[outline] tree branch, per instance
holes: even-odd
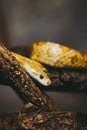
[[[61,111],[55,112],[49,112],[43,111],[40,109],[39,109],[32,104],[30,103],[26,104],[26,105],[24,109],[21,113],[7,114],[2,114],[0,117],[0,128],[4,130],[4,129],[6,130],[10,129],[8,130],[21,130],[25,129],[32,130],[86,130],[87,128],[87,114],[83,114],[70,112],[59,112]]]
[[[59,111],[55,108],[55,106],[49,98],[41,92],[37,85],[33,82],[29,75],[21,68],[17,60],[11,55],[10,51],[5,48],[4,45],[0,44],[0,69],[5,77],[6,81],[8,81],[11,87],[15,89],[19,94],[21,94],[27,103],[22,111],[18,113],[9,114],[5,114],[5,113],[0,114],[0,129],[3,130],[21,130],[25,129],[36,130],[54,130],[52,129],[63,130],[86,130],[87,128],[87,114],[83,114],[71,112],[67,112]]]
[[[48,111],[52,111],[55,110],[54,104],[53,103],[46,95],[42,94],[42,93],[38,87],[36,85],[31,79],[29,75],[24,71],[26,70],[23,70],[16,59],[11,55],[10,51],[5,48],[4,45],[3,46],[0,42],[0,67],[3,74],[5,78],[10,84],[10,86],[14,89],[20,94],[21,94],[21,95],[26,102],[30,102],[39,107]]]
[[[70,91],[86,91],[87,93],[87,69],[76,69],[74,68],[70,69],[66,69],[62,68],[64,69],[56,69],[52,71],[52,70],[53,69],[49,70],[48,75],[51,79],[52,80],[51,89],[53,90],[57,89],[55,90]]]

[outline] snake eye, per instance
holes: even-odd
[[[42,75],[40,75],[40,79],[43,79],[45,77]]]

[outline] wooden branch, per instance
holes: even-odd
[[[50,70],[52,71],[49,70],[48,75],[51,79],[52,80],[51,89],[54,90],[70,91],[87,91],[87,69],[73,69],[75,68],[71,69],[66,69],[62,68],[64,69],[55,69],[54,71]]]
[[[9,82],[11,87],[16,90],[20,95],[21,93],[21,95],[26,102],[30,102],[39,107],[48,111],[52,111],[55,110],[55,107],[53,103],[46,95],[42,94],[42,93],[38,87],[36,85],[31,79],[29,75],[21,68],[17,60],[11,55],[10,51],[6,49],[4,45],[0,43],[0,67],[2,72],[5,77],[5,79]]]
[[[18,94],[21,94],[27,103],[22,111],[18,113],[9,114],[1,113],[0,116],[0,129],[3,130],[21,130],[25,129],[36,130],[54,130],[52,129],[63,130],[86,130],[87,128],[87,114],[82,114],[78,113],[68,112],[58,111],[55,107],[51,100],[45,95],[41,92],[37,85],[33,82],[29,75],[22,69],[16,59],[11,55],[10,51],[5,48],[4,45],[0,44],[0,69],[5,77],[6,81],[7,81],[10,83],[11,87],[15,89],[16,91],[21,92]]]
[[[8,130],[21,130],[25,129],[32,130],[86,130],[87,128],[87,114],[83,114],[70,112],[59,112],[61,111],[55,112],[49,112],[43,111],[34,106],[33,104],[30,103],[26,104],[26,105],[24,109],[21,113],[7,114],[2,114],[0,117],[0,129],[6,130],[10,129]]]

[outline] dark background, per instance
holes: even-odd
[[[64,44],[79,50],[87,53],[87,44],[86,46],[87,40],[87,0],[6,0],[0,0],[0,41],[2,41],[7,47],[11,47],[21,45],[27,45],[32,43],[33,42],[42,40],[46,41],[50,41],[57,42]],[[87,94],[85,93],[81,93],[61,92],[47,92],[51,98],[53,98],[54,101],[59,108],[59,109],[64,110],[76,111],[81,112],[87,112],[87,103],[86,98],[87,100]],[[18,96],[10,87],[11,86],[4,86],[0,85],[0,111],[4,111],[9,112],[19,111],[23,106],[24,105],[22,101]]]

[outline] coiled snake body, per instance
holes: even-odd
[[[47,76],[46,71],[47,73],[47,70],[42,64],[38,63],[39,62],[49,65],[54,67],[63,68],[67,67],[68,68],[87,68],[87,56],[86,54],[82,54],[82,53],[78,51],[73,49],[66,46],[65,46],[51,42],[40,42],[32,44],[32,47],[30,51],[31,52],[29,56],[30,59],[27,58],[20,55],[16,53],[12,52],[12,55],[16,57],[16,58],[19,62],[20,64],[25,70],[26,71],[34,78],[38,81],[45,86],[47,86],[51,84],[51,79]],[[37,60],[38,62],[36,62]]]
[[[51,42],[37,42],[39,43],[34,43],[32,47],[32,49],[30,57],[31,59],[36,60],[42,63],[47,64],[51,66],[63,68],[61,67],[70,67],[81,68],[79,67],[83,68],[87,68],[87,55],[85,54],[83,54],[78,51],[73,49],[66,46],[65,46]]]

